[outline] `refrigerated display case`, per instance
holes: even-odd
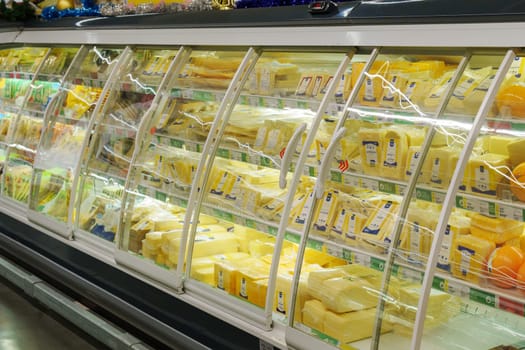
[[[5,156],[2,183],[2,210],[49,235],[91,255],[145,283],[227,322],[279,349],[490,349],[525,347],[525,274],[523,118],[525,58],[520,50],[523,10],[514,2],[514,10],[494,11],[490,22],[486,17],[492,5],[486,2],[484,11],[439,10],[449,23],[436,24],[424,5],[410,2],[366,1],[340,4],[337,12],[310,15],[306,6],[282,9],[238,10],[234,26],[229,13],[66,20],[52,30],[41,23],[23,30],[0,57],[17,57],[18,52],[30,53],[32,72],[19,63],[4,69],[10,85],[19,75],[28,90],[14,89],[18,98],[2,96],[2,108],[15,110],[10,118],[0,118],[0,134]],[[60,73],[48,76],[54,57],[65,57]],[[394,24],[404,8],[412,24]],[[264,17],[287,12],[289,19]],[[46,33],[59,33],[52,46]],[[207,26],[194,21],[214,18]]]

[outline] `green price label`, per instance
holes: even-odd
[[[184,144],[184,141],[175,139],[171,139],[170,141],[170,145],[173,147],[179,148],[183,148]]]
[[[379,189],[382,193],[383,192],[391,194],[397,194],[396,187],[396,185],[392,183],[383,181],[379,181]]]
[[[179,205],[182,207],[186,208],[188,203],[187,200],[183,199],[180,199],[179,201]]]
[[[167,197],[165,193],[157,191],[155,193],[155,197],[157,200],[166,201],[166,197]]]
[[[212,101],[216,100],[212,97],[214,97],[212,93],[204,91],[194,91],[193,96],[194,99],[204,101]]]
[[[296,234],[288,232],[285,235],[285,239],[288,241],[299,244],[300,242],[300,236]]]
[[[307,109],[308,105],[307,102],[303,101],[298,101],[297,104],[297,108]]]
[[[353,255],[352,251],[351,251],[347,249],[343,248],[342,255],[343,259],[348,261],[351,262],[353,261]]]
[[[494,294],[472,288],[471,287],[469,298],[470,296],[470,300],[475,301],[488,306],[495,307],[495,303],[496,297]]]
[[[342,183],[342,174],[340,172],[336,171],[331,171],[331,180],[335,182]]]
[[[308,167],[309,172],[309,176],[315,177],[316,176],[315,172],[316,168],[314,167]]]
[[[382,260],[377,258],[371,257],[370,262],[371,267],[376,270],[381,271],[385,270],[384,269],[385,262]]]
[[[145,194],[147,190],[146,187],[145,187],[141,185],[139,185],[138,188],[137,187],[139,193],[144,194]]]
[[[268,226],[268,231],[270,234],[275,236],[277,233],[278,229],[276,227],[272,226]]]
[[[496,204],[492,202],[489,202],[488,205],[489,215],[496,216]]]
[[[241,160],[244,162],[248,162],[248,154],[244,152],[242,152],[241,155]]]
[[[446,280],[443,279],[439,277],[434,277],[432,286],[435,290],[436,289],[443,291],[446,291]]]
[[[312,335],[313,335],[322,340],[326,342],[335,346],[336,346],[339,344],[338,340],[327,335],[321,332],[314,329],[311,329]]]
[[[432,200],[432,195],[431,191],[422,189],[416,189],[416,198],[422,200],[431,202]]]
[[[525,131],[525,123],[520,123],[510,122],[511,126],[510,126],[512,130],[514,130]]]
[[[261,156],[260,159],[260,165],[263,166],[269,167],[271,162],[270,163],[270,159],[267,157],[265,157]]]
[[[232,222],[234,221],[234,218],[232,214],[230,213],[225,212],[221,210],[215,209],[214,208],[214,212],[215,216],[216,216],[224,220]]]
[[[254,220],[250,219],[246,219],[245,222],[246,226],[250,228],[256,229],[256,222]]]
[[[467,200],[460,196],[456,196],[456,200],[455,200],[457,209],[458,208],[463,208],[464,210],[467,206],[465,205]]]
[[[230,151],[226,149],[218,149],[217,153],[218,155],[219,156],[223,158],[229,159],[230,157]]]
[[[318,251],[323,251],[323,243],[319,241],[313,239],[309,239],[307,243],[307,246]]]

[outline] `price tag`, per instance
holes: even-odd
[[[371,264],[371,257],[365,254],[358,253],[354,253],[353,256],[353,261],[351,262],[365,266],[370,266]]]
[[[432,192],[432,202],[440,204],[444,202],[445,197],[445,193],[437,192]]]
[[[517,315],[522,317],[525,316],[525,305],[522,303],[511,300],[500,296],[496,301],[497,305],[498,308]]]
[[[446,290],[448,293],[456,296],[465,297],[469,295],[469,287],[462,284],[462,283],[455,281],[449,280],[447,286],[447,290]]]
[[[323,242],[318,241],[313,239],[308,239],[307,244],[307,246],[318,251],[323,251],[323,246],[324,246]]]
[[[520,221],[520,222],[524,221],[524,210],[517,208],[514,211],[514,220]]]
[[[297,101],[295,100],[286,99],[285,101],[284,99],[284,107],[287,108],[297,108]]]
[[[484,201],[479,203],[479,213],[480,213],[487,216],[491,215],[489,205],[489,203]]]
[[[325,245],[325,246],[327,249],[327,253],[334,257],[343,258],[343,248],[340,246],[336,244],[329,242],[328,241]]]
[[[481,212],[481,201],[476,199],[466,198],[466,209],[472,211]]]
[[[231,159],[239,161],[243,161],[243,153],[239,151],[234,151],[232,150],[230,154],[231,158]]]
[[[187,99],[192,99],[193,97],[193,90],[189,89],[186,89],[182,90],[182,98]]]
[[[503,218],[514,219],[514,208],[510,206],[504,205],[496,204],[496,212],[499,217]]]
[[[264,106],[271,108],[278,108],[279,106],[279,100],[274,98],[268,98],[268,97],[264,99]]]
[[[249,104],[253,106],[260,106],[260,100],[258,96],[249,96],[248,101],[249,99]]]
[[[356,187],[361,187],[360,179],[354,176],[348,175],[344,175],[343,178],[344,184],[349,186]]]
[[[199,148],[197,143],[191,141],[187,141],[185,144],[185,148],[189,151],[195,152],[199,152]]]
[[[215,95],[215,101],[218,102],[222,102],[223,98],[224,100],[225,94],[220,92],[216,92]]]
[[[361,178],[361,186],[366,189],[369,189],[375,191],[379,191],[379,182],[376,180],[371,179],[367,179],[363,178],[362,180]]]

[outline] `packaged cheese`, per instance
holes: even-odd
[[[382,93],[379,104],[381,107],[395,108],[399,106],[399,91],[403,90],[406,84],[406,78],[402,75],[398,73],[391,73],[393,74],[388,74],[386,79],[388,83],[384,83],[385,86]]]
[[[473,156],[469,159],[467,172],[469,180],[468,183],[472,192],[483,195],[492,196],[496,195],[498,186],[501,184],[504,177],[509,171],[508,165],[509,159],[507,156],[494,153],[488,153],[478,156]]]
[[[324,319],[327,311],[326,308],[321,301],[314,299],[313,300],[309,300],[305,302],[302,311],[302,323],[311,328],[324,333]]]
[[[426,183],[434,185],[441,188],[448,186],[452,175],[451,169],[455,169],[459,156],[459,150],[451,147],[431,147],[424,162],[422,172],[422,180]]]
[[[237,295],[240,293],[237,289],[238,275],[238,270],[248,265],[257,263],[256,258],[251,257],[248,255],[234,259],[224,259],[218,260],[213,262],[213,270],[215,286],[220,289],[225,291],[232,295]]]
[[[293,279],[293,270],[279,272],[276,282],[276,286],[274,302],[274,310],[285,315],[289,315],[289,303],[290,295]],[[302,322],[302,311],[308,296],[307,293],[307,281],[309,272],[305,271],[306,267],[305,265],[301,274],[297,291],[294,320],[298,322]]]
[[[383,81],[379,77],[375,77],[376,73],[378,75],[385,74],[386,65],[381,61],[375,61],[370,70],[366,74],[363,84],[360,89],[358,94],[357,101],[360,105],[369,106],[378,106],[383,90]],[[361,62],[356,62],[352,64],[352,85],[355,86],[358,78],[364,68],[365,63]]]
[[[441,102],[443,95],[449,87],[453,77],[454,71],[450,70],[450,71],[445,72],[438,82],[434,86],[431,90],[428,96],[424,101],[424,107],[429,110],[434,110]]]
[[[195,236],[195,240],[193,244],[193,257],[200,257],[220,254],[237,252],[239,248],[239,244],[236,236],[231,233],[209,233],[207,234],[199,234]],[[168,258],[172,263],[177,263],[180,251],[181,243],[180,237],[171,240],[169,244]]]
[[[378,176],[380,173],[380,167],[383,161],[382,157],[385,139],[386,130],[382,129],[361,128],[358,133],[360,155],[361,161],[361,165],[365,174]]]
[[[324,193],[322,198],[313,217],[313,232],[322,235],[328,236],[330,228],[334,219],[335,219],[338,202],[338,191],[334,190],[329,190]]]
[[[403,174],[406,168],[405,164],[408,152],[408,138],[405,132],[400,128],[391,128],[384,135],[385,139],[383,145],[381,157],[380,173],[382,176],[394,179],[403,179]]]
[[[467,69],[465,70],[450,99],[447,106],[447,110],[453,113],[470,114],[474,114],[477,112],[477,108],[467,110],[465,103],[465,101],[475,90],[482,83],[492,74],[492,67],[488,66],[483,68],[475,69]],[[470,105],[468,106],[472,107],[474,106]],[[490,84],[490,79],[488,83]]]
[[[236,288],[237,296],[239,296],[250,301],[264,300],[266,296],[267,286],[267,280],[269,275],[270,265],[260,260],[258,260],[249,266],[245,266],[238,269],[237,276],[237,281]],[[264,281],[262,284],[257,282],[262,280]]]
[[[365,241],[384,248],[389,242],[384,242],[389,238],[398,208],[398,203],[391,200],[383,200],[370,216],[364,226],[359,235]]]
[[[378,304],[378,292],[369,282],[364,279],[349,277],[338,277],[326,280],[317,288],[321,288],[321,300],[328,309],[339,313],[343,312],[347,312],[365,309],[373,307]]]
[[[462,235],[456,238],[453,249],[454,255],[454,259],[452,265],[452,272],[455,277],[475,283],[479,283],[480,279],[486,269],[486,262],[491,253],[496,247],[495,243],[472,235]]]
[[[416,168],[417,162],[420,161],[421,155],[422,157],[420,150],[420,146],[410,146],[407,151],[407,153],[406,168],[404,174],[404,178],[407,182],[408,181],[414,172]]]
[[[338,340],[342,343],[348,343],[371,337],[374,331],[375,313],[375,309],[367,309],[363,310],[344,313],[335,313],[327,310],[324,316],[324,321],[323,325],[324,333]],[[387,332],[392,329],[391,324],[387,321],[383,319],[381,330],[381,332]]]
[[[523,149],[525,149],[525,139],[514,139],[514,141],[508,143],[507,145],[507,149],[509,157],[510,162],[513,168],[517,167],[520,164],[525,162],[525,152],[523,152]]]
[[[460,214],[452,213],[450,217],[449,222],[446,228],[440,249],[438,257],[437,267],[441,269],[446,271],[450,271],[451,267],[451,263],[453,258],[453,249],[456,238],[461,235],[465,235],[470,234],[471,219],[467,217]]]

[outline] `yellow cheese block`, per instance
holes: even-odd
[[[361,165],[365,174],[372,175],[380,175],[380,166],[383,161],[382,157],[385,139],[386,130],[382,129],[361,128],[358,133],[359,146]]]
[[[214,276],[214,270],[213,266],[206,266],[208,267],[192,268],[191,275],[192,278],[199,281],[207,284],[213,286],[215,285]]]
[[[382,80],[377,77],[372,76],[378,73],[378,71],[384,63],[384,62],[379,61],[374,62],[372,67],[365,78],[365,79],[358,94],[357,101],[360,105],[371,106],[378,106],[382,93],[383,89],[382,84]],[[363,70],[365,63],[360,62],[356,62],[352,64],[352,81],[354,86],[361,71]]]
[[[259,260],[248,266],[244,266],[238,269],[237,279],[236,286],[237,295],[245,299],[250,300],[258,300],[266,297],[266,290],[264,290],[264,295],[263,297],[259,295],[250,296],[248,292],[255,291],[261,291],[260,286],[261,285],[255,286],[253,284],[260,280],[267,280],[269,275],[270,265],[267,264],[260,260]]]
[[[461,113],[465,115],[469,112],[475,114],[477,110],[467,110],[466,108],[465,101],[475,90],[492,72],[492,67],[486,67],[478,69],[468,69],[464,71],[461,80],[455,88],[453,94],[448,103],[447,110],[456,113]]]
[[[472,235],[493,242],[498,245],[503,244],[508,241],[518,237],[522,234],[522,230],[519,229],[515,230],[511,230],[503,232],[496,232],[485,230],[476,226],[472,226],[470,229]]]
[[[520,246],[521,250],[525,252],[525,234],[522,234],[520,237]]]
[[[314,300],[309,300],[305,302],[302,311],[302,323],[311,328],[324,333],[324,319],[327,311],[325,306],[319,300],[313,299]]]
[[[414,173],[414,170],[415,172],[417,162],[423,160],[420,160],[422,155],[421,154],[421,147],[419,146],[410,146],[407,151],[407,159],[405,163],[406,164],[406,168],[404,172],[404,178],[407,182]]]
[[[429,110],[434,110],[440,103],[451,82],[454,71],[449,71],[444,73],[437,83],[434,85],[429,94],[424,101],[424,107]]]
[[[237,290],[238,272],[239,269],[249,265],[259,263],[255,257],[245,256],[247,257],[236,259],[232,259],[216,261],[213,263],[214,275],[215,286],[233,295],[238,295],[239,291]]]
[[[486,268],[486,262],[491,253],[496,247],[495,243],[472,235],[463,235],[458,237],[457,237],[454,243],[454,259],[452,265],[452,272],[455,277],[473,282],[478,284]]]
[[[442,242],[440,250],[438,257],[437,267],[446,271],[450,271],[452,259],[453,259],[453,248],[455,240],[458,236],[470,234],[471,219],[465,216],[458,214],[453,213],[450,217],[449,222],[445,231]]]
[[[422,109],[423,104],[425,99],[428,95],[433,86],[432,82],[426,79],[415,77],[409,77],[405,86],[402,90],[403,95],[400,96],[400,104],[405,108],[410,105],[414,105]]]
[[[508,166],[509,159],[507,156],[494,153],[488,153],[478,156],[474,156],[469,159],[468,164],[468,175],[469,179],[468,183],[471,191],[477,194],[492,196],[496,195],[498,186],[501,184],[505,174],[509,173]]]
[[[426,261],[429,253],[434,234],[434,230],[437,224],[437,218],[440,212],[432,212],[427,209],[413,207],[408,209],[407,220],[404,226],[401,246],[405,247],[408,253],[408,261],[416,263],[422,263]],[[428,220],[432,218],[435,220]]]
[[[354,278],[337,277],[323,281],[321,285],[316,287],[322,289],[315,294],[321,295],[321,300],[328,309],[339,313],[343,312],[347,312],[365,309],[373,307],[378,304],[378,293],[371,284],[364,279]],[[309,283],[309,291],[312,287]]]
[[[313,231],[318,234],[327,236],[329,232],[336,215],[336,210],[338,203],[338,191],[334,190],[329,190],[324,193],[322,198],[318,206],[318,210],[314,213],[313,222]]]
[[[249,302],[262,308],[265,308],[266,299],[268,284],[268,279],[262,279],[253,281],[247,283],[247,298]]]
[[[342,343],[348,343],[371,337],[374,331],[375,313],[375,308],[373,309],[369,309],[344,313],[336,313],[329,311],[325,312],[323,327],[324,333],[338,340]],[[392,328],[389,322],[383,319],[381,332],[389,332]]]
[[[460,307],[459,299],[447,293],[435,289],[431,289],[428,300],[427,309],[428,319],[438,318],[442,321],[445,321],[453,315],[459,313]],[[408,320],[415,321],[419,299],[421,298],[421,285],[416,284],[403,287],[400,288],[399,293],[399,300],[403,307],[402,309],[403,317]]]
[[[408,140],[408,145],[409,147],[416,146],[421,146],[423,143],[426,136],[426,129],[422,128],[408,127],[406,129],[406,133]]]
[[[512,143],[513,141],[517,141],[518,139],[514,137],[505,136],[497,135],[490,135],[488,138],[488,152],[493,154],[497,154],[505,156],[509,156],[508,145]]]
[[[474,213],[471,217],[471,225],[482,229],[488,231],[499,233],[506,233],[511,232],[514,234],[520,235],[523,231],[524,226],[523,223],[514,220],[502,218],[494,218],[483,215],[478,213]]]
[[[362,239],[369,243],[382,245],[391,243],[385,240],[390,240],[389,236],[392,230],[392,226],[399,206],[396,202],[389,200],[383,200],[370,216],[359,234]]]
[[[164,233],[155,231],[154,232],[150,232],[145,235],[145,241],[150,248],[151,249],[160,249],[162,242],[162,237]]]
[[[252,240],[248,243],[249,251],[250,255],[254,257],[260,257],[270,255],[274,252],[275,242],[275,238],[270,236],[259,239]]]
[[[343,205],[337,210],[335,217],[332,227],[330,231],[330,236],[334,238],[339,240],[344,241],[349,245],[355,246],[357,244],[356,240],[358,235],[361,231],[367,220],[367,216],[353,210],[347,206]]]
[[[522,151],[525,149],[525,139],[513,139],[515,140],[507,144],[507,151],[509,156],[510,162],[513,168],[524,162],[525,162],[525,152]]]
[[[223,233],[213,234],[210,233],[206,234],[200,234],[196,235],[193,245],[193,257],[197,258],[207,256],[219,254],[223,254],[237,252],[239,248],[239,244],[236,236],[231,233]],[[168,258],[172,262],[177,264],[181,246],[181,238],[175,238],[170,241],[169,245]]]
[[[408,152],[408,138],[405,132],[399,128],[391,128],[385,134],[385,139],[383,145],[382,154],[380,158],[381,160],[380,172],[381,176],[399,180],[403,179],[406,166],[405,164]]]
[[[402,91],[407,83],[406,79],[403,75],[397,74],[389,74],[386,79],[389,84],[383,83],[385,87],[384,87],[379,103],[380,106],[384,107],[395,108],[399,107],[399,92],[397,91]]]
[[[422,172],[422,178],[425,183],[435,185],[438,187],[445,187],[449,184],[452,174],[451,169],[455,169],[459,156],[459,150],[451,147],[442,147],[436,148],[432,147],[424,161]]]
[[[274,301],[274,310],[285,315],[289,315],[289,303],[291,295],[290,295],[293,279],[293,271],[289,271],[279,272],[276,282],[276,287]],[[294,317],[294,321],[298,322],[302,322],[301,318],[303,309],[308,296],[307,291],[307,283],[309,272],[303,270],[299,280],[299,286],[297,292]]]

